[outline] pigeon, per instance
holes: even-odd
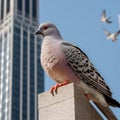
[[[41,49],[41,56],[40,54],[41,60],[41,64],[43,68],[46,72],[53,80],[57,82],[57,84],[52,87],[51,88],[50,92],[53,94],[59,87],[63,86],[72,82],[77,86],[78,86],[84,95],[85,95],[86,99],[91,100],[99,107],[106,116],[108,118],[111,120],[117,120],[115,116],[111,111],[109,107],[109,105],[115,107],[120,107],[120,103],[116,101],[116,100],[112,98],[112,93],[110,89],[102,77],[94,66],[90,61],[87,55],[78,47],[72,44],[65,41],[62,37],[57,27],[53,23],[49,22],[45,22],[39,25],[39,27],[35,34],[37,35],[41,35],[43,37]],[[106,110],[103,109],[108,109]]]
[[[110,33],[109,31],[104,28],[104,30],[103,28],[105,35],[106,33],[107,39],[111,39],[114,43],[117,39],[117,37],[120,33],[120,30],[118,30],[118,31],[114,33]]]
[[[112,21],[110,21],[110,17],[106,16],[106,11],[104,9],[101,16],[101,21],[104,23],[112,23]]]

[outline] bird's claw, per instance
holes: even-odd
[[[54,90],[56,94],[57,93],[57,89],[59,86],[59,84],[55,84],[57,85],[51,87],[50,91],[53,95]]]
[[[54,90],[56,94],[57,93],[57,89],[60,87],[65,85],[69,83],[68,82],[66,79],[63,83],[59,83],[51,87],[50,92],[50,93],[54,95]]]

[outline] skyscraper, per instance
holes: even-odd
[[[0,120],[37,120],[37,94],[43,91],[44,89],[44,75],[40,62],[40,51],[41,43],[40,38],[34,36],[35,31],[38,26],[38,18],[39,0],[0,0]]]

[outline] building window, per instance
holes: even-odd
[[[22,14],[22,0],[18,0],[17,5],[18,13],[21,14]]]
[[[32,13],[33,19],[37,18],[37,0],[32,0]]]
[[[44,72],[41,66],[40,57],[41,44],[41,40],[38,36],[37,43],[37,57],[38,55],[37,60],[37,93],[40,93],[44,91]]]
[[[10,11],[10,0],[7,0],[7,6],[6,8],[7,10],[6,9],[7,15]]]
[[[23,89],[22,93],[23,97],[23,101],[22,110],[23,108],[22,116],[23,120],[27,120],[27,113],[26,115],[27,111],[27,35],[28,37],[27,31],[24,30],[23,35],[23,86],[22,84]]]
[[[30,1],[29,0],[25,0],[25,17],[29,18],[29,9]]]
[[[21,46],[20,41],[21,38],[20,37],[21,32],[20,28],[15,26],[14,29],[14,34],[13,49],[13,73],[12,77],[13,75],[12,90],[12,105],[13,103],[12,110],[12,120],[19,120],[20,113],[19,109],[20,105],[20,53],[21,49],[20,51]]]
[[[35,83],[34,79],[35,75],[34,77],[34,70],[35,68],[34,65],[35,67],[34,62],[34,34],[30,34],[30,120],[34,120],[34,112],[33,112],[35,108],[34,109],[35,103],[34,99],[35,97],[34,90],[36,89],[34,89],[35,87],[34,84],[35,86],[34,81]]]
[[[4,0],[1,0],[1,19],[3,19],[4,15]]]

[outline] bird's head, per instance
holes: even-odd
[[[40,24],[40,25],[38,29],[35,34],[38,35],[42,35],[44,37],[49,36],[53,36],[51,35],[56,36],[61,36],[59,32],[59,31],[55,25],[49,22],[47,22]]]

